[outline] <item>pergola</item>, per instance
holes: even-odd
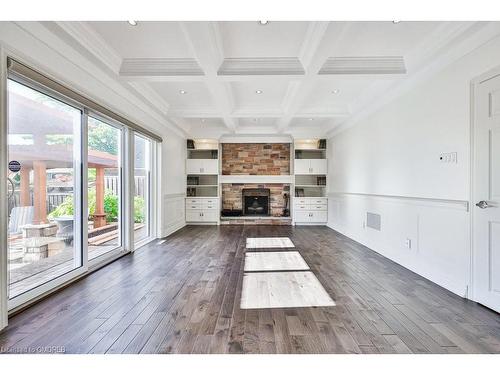
[[[34,224],[43,224],[48,222],[47,215],[47,169],[58,168],[74,168],[74,164],[81,159],[81,151],[74,140],[78,138],[81,127],[80,123],[75,123],[75,116],[15,94],[9,97],[9,135],[21,135],[29,138],[29,142],[22,144],[14,144],[9,140],[9,160],[16,160],[21,164],[20,177],[20,206],[30,206],[30,174],[33,170],[33,190]],[[94,217],[94,227],[98,228],[106,224],[106,215],[104,211],[105,178],[105,168],[118,168],[118,157],[109,153],[95,150],[88,150],[88,168],[96,168],[96,203]],[[54,135],[63,137],[72,136],[71,141],[66,144],[48,142],[49,138]]]

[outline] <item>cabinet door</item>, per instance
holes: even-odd
[[[311,168],[309,159],[295,159],[294,162],[294,166],[295,174],[310,174],[310,168]]]
[[[310,222],[321,223],[327,222],[328,221],[327,216],[328,216],[327,211],[313,211],[315,212],[311,212]]]
[[[311,159],[310,162],[311,174],[327,174],[327,160],[325,159]]]
[[[295,222],[301,222],[299,223],[309,222],[311,218],[310,215],[310,211],[295,211]]]
[[[186,173],[189,174],[199,174],[203,173],[203,167],[204,169],[203,160],[205,159],[187,159],[186,162]]]
[[[200,210],[186,210],[186,221],[189,222],[198,222],[202,221],[203,217],[202,216],[202,211]]]
[[[203,171],[200,173],[209,174],[218,174],[218,159],[203,159]]]
[[[203,213],[203,221],[206,222],[217,222],[218,218],[218,210],[212,209],[214,210],[204,210]]]

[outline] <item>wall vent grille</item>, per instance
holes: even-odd
[[[381,229],[381,215],[375,213],[367,212],[366,219],[367,227],[380,231]]]

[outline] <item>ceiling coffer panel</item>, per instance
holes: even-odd
[[[223,60],[223,62],[218,71],[218,75],[222,76],[241,75],[304,75],[305,73],[304,69],[299,59],[295,57],[280,57],[278,58],[227,58]]]
[[[318,73],[322,75],[335,74],[406,74],[406,68],[403,56],[374,56],[370,57],[329,57]]]
[[[120,72],[120,76],[127,76],[148,77],[155,76],[203,76],[204,74],[196,59],[190,58],[127,58],[122,61]]]

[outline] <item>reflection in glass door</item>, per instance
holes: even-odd
[[[133,211],[134,217],[134,242],[137,243],[151,237],[151,211],[150,207],[151,201],[151,194],[150,190],[151,186],[151,141],[139,135],[134,134],[134,207]]]
[[[88,116],[88,123],[88,240],[88,255],[89,261],[108,253],[122,246],[122,202],[121,147],[122,129],[94,117]]]
[[[82,266],[81,238],[80,223],[77,215],[81,210],[80,178],[77,172],[81,162],[81,152],[80,147],[81,135],[82,111],[39,91],[13,80],[8,79],[8,156],[9,160],[8,179],[8,258],[9,298],[11,299],[53,280]]]

